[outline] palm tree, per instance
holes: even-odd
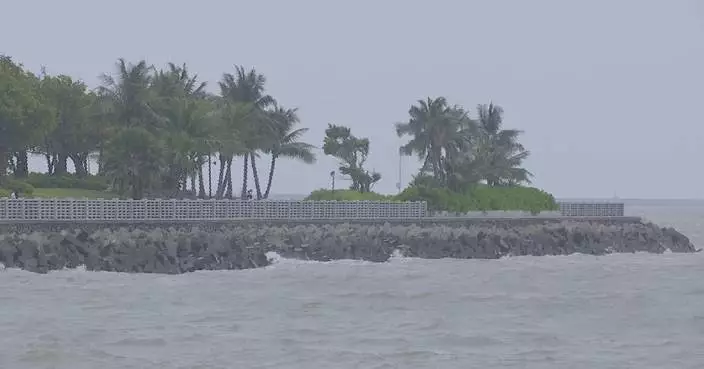
[[[107,74],[102,76],[103,85],[98,88],[99,97],[110,102],[105,113],[112,124],[122,127],[144,127],[152,133],[156,133],[157,129],[163,126],[164,121],[154,109],[155,97],[154,92],[151,88],[153,77],[153,67],[149,65],[143,60],[135,64],[129,64],[121,57],[116,64],[117,78]]]
[[[522,131],[513,129],[502,129],[503,119],[503,108],[492,103],[478,106],[479,125],[481,129],[482,142],[477,152],[478,156],[485,162],[485,178],[489,186],[512,185],[530,181],[531,173],[521,166],[523,161],[531,154],[517,141]]]
[[[244,154],[243,179],[241,196],[246,197],[248,176],[248,159],[251,163],[258,200],[262,196],[256,164],[257,152],[265,146],[265,142],[272,137],[273,129],[263,113],[265,109],[274,105],[276,101],[269,95],[265,94],[265,88],[266,78],[252,69],[248,72],[241,66],[235,66],[236,74],[225,73],[220,83],[221,95],[226,101],[251,104],[256,110],[249,117],[246,125],[240,129],[240,138],[246,149]]]
[[[248,151],[242,139],[247,128],[250,118],[254,111],[254,105],[240,102],[234,102],[224,99],[220,99],[217,103],[216,117],[218,122],[215,134],[212,140],[214,150],[219,153],[220,169],[216,194],[216,198],[222,198],[223,196],[232,197],[232,179],[231,174],[232,158],[235,156],[243,155],[246,161]],[[245,165],[245,169],[249,167]]]
[[[157,179],[161,165],[162,151],[159,140],[144,127],[127,127],[120,130],[108,143],[105,149],[105,172],[112,180],[115,189],[124,194],[129,193],[133,199],[142,199],[145,192]]]
[[[264,151],[271,155],[271,160],[267,185],[263,197],[265,199],[269,197],[275,170],[276,160],[280,157],[285,157],[300,160],[308,164],[315,163],[316,159],[314,152],[315,146],[299,141],[302,136],[308,131],[308,128],[302,128],[294,129],[295,125],[300,122],[296,109],[285,109],[278,106],[269,114],[275,125],[275,134],[269,146]]]
[[[111,137],[104,146],[104,160],[105,172],[112,177],[116,187],[123,192],[131,192],[133,199],[141,198],[154,181],[154,177],[159,174],[164,155],[159,134],[161,129],[166,126],[167,120],[156,112],[154,107],[156,102],[154,92],[151,88],[153,68],[143,60],[135,64],[127,64],[123,58],[117,61],[117,78],[107,75],[103,75],[103,85],[97,91],[103,109],[104,119],[110,122],[113,127]]]
[[[471,137],[475,129],[474,122],[470,120],[464,110],[456,106],[449,106],[444,96],[433,99],[419,100],[417,105],[412,106],[409,110],[410,119],[406,122],[396,124],[396,130],[399,137],[407,135],[411,136],[411,140],[400,148],[403,155],[409,155],[416,154],[423,163],[422,171],[431,171],[434,177],[442,183],[446,184],[448,176],[447,170],[449,161],[459,152],[467,151],[471,145]]]
[[[162,134],[167,143],[167,170],[164,174],[164,188],[177,191],[186,189],[188,178],[191,178],[192,190],[196,190],[196,181],[197,173],[202,172],[203,157],[206,155],[207,145],[211,132],[208,119],[210,107],[204,91],[207,83],[198,81],[196,76],[191,77],[185,64],[180,67],[170,62],[166,71],[162,70],[155,75],[152,86],[157,96],[157,109],[166,119],[168,123],[168,129]],[[204,187],[201,174],[200,189],[200,196],[204,197]]]

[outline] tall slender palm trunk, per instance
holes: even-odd
[[[258,200],[262,198],[262,195],[258,172],[256,165],[255,157],[254,153],[250,153],[251,159],[252,172],[254,180],[257,198]]]
[[[223,155],[219,153],[219,169],[218,180],[217,185],[216,198],[222,198],[223,195],[225,190],[225,186],[226,182],[224,181],[225,167],[226,163]]]
[[[202,159],[203,158],[199,159],[198,167],[199,187],[199,192],[198,194],[199,198],[203,199],[207,196],[206,195],[204,180],[204,167]]]
[[[226,167],[225,182],[226,180],[226,190],[225,197],[229,199],[232,199],[232,194],[233,190],[232,179],[231,171],[233,158],[229,157],[227,160]]]
[[[277,157],[277,155],[276,154],[272,154],[271,162],[270,167],[267,185],[263,198],[266,199],[269,197],[270,191],[272,184],[275,169],[275,165]]]
[[[244,156],[243,175],[243,179],[241,193],[241,199],[245,199],[247,195],[248,173],[248,162],[249,154],[245,152]]]

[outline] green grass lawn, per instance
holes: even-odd
[[[85,198],[92,199],[96,199],[101,198],[106,199],[117,198],[118,196],[113,193],[102,191],[80,189],[62,188],[35,188],[32,197],[39,198],[70,198],[81,199]]]

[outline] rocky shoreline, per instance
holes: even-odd
[[[330,224],[262,224],[252,223],[170,227],[134,226],[129,228],[72,226],[53,226],[49,229],[5,228],[0,231],[0,263],[9,268],[17,268],[40,273],[83,266],[88,270],[136,273],[161,273],[176,274],[202,270],[226,270],[255,268],[269,265],[267,252],[277,252],[281,257],[321,261],[352,259],[382,262],[388,260],[398,250],[403,256],[425,258],[494,259],[506,256],[536,255],[594,254],[645,252],[660,253],[667,251],[689,253],[697,251],[688,238],[672,228],[662,228],[650,223],[631,222],[563,221],[550,222],[494,222],[470,224],[455,223],[403,224],[344,223]]]

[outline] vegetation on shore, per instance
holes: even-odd
[[[503,129],[503,111],[501,107],[491,104],[477,106],[477,118],[472,118],[468,110],[458,105],[450,106],[443,97],[433,99],[419,100],[409,111],[408,121],[396,124],[396,132],[401,137],[409,136],[409,140],[401,149],[401,154],[418,157],[423,164],[411,184],[397,196],[384,196],[371,192],[371,186],[381,177],[376,173],[369,174],[366,170],[357,170],[359,179],[356,183],[368,183],[368,186],[357,186],[354,181],[350,191],[315,191],[307,198],[313,200],[331,200],[336,199],[410,201],[427,201],[430,209],[457,212],[497,210],[523,210],[535,212],[558,209],[553,196],[541,190],[523,186],[530,183],[531,173],[521,165],[530,154],[518,140],[521,130]],[[354,180],[354,169],[362,168],[370,142],[353,138],[354,144],[347,145],[358,150],[347,149],[342,151],[349,153],[340,168],[341,173],[350,175]],[[326,144],[331,132],[340,129],[331,125],[327,132]],[[352,159],[357,159],[361,164],[353,165]]]
[[[154,67],[143,60],[133,64],[119,58],[113,72],[104,75],[98,88],[90,89],[82,82],[65,75],[33,74],[9,57],[0,56],[0,196],[15,192],[28,196],[125,197],[129,198],[210,197],[204,184],[213,163],[219,175],[213,182],[212,196],[216,198],[244,197],[252,186],[255,199],[266,199],[270,195],[278,159],[283,157],[296,159],[309,164],[316,162],[315,146],[300,140],[308,129],[300,126],[297,109],[284,107],[266,92],[266,78],[255,70],[236,65],[231,73],[224,73],[217,85],[218,93],[209,93],[204,83],[184,65],[170,63],[164,68]],[[382,175],[364,168],[372,145],[368,138],[355,136],[349,127],[329,123],[321,147],[324,154],[337,158],[339,166],[332,176],[341,175],[350,180],[349,190],[314,191],[308,199],[367,200],[426,200],[433,210],[459,211],[505,209],[546,210],[555,208],[555,200],[547,193],[528,187],[532,174],[521,165],[529,153],[518,140],[522,131],[503,128],[503,109],[493,104],[477,106],[475,118],[462,106],[449,104],[444,97],[421,99],[409,109],[407,121],[395,124],[396,135],[410,139],[400,149],[400,154],[417,157],[423,164],[413,181],[401,194],[390,196],[374,193],[373,188]],[[29,173],[28,154],[42,154],[47,161],[47,174]],[[237,191],[232,181],[232,170],[241,170],[242,182]],[[98,162],[97,175],[90,175],[88,164],[93,157]],[[73,163],[75,174],[68,171],[68,161]],[[237,158],[241,164],[240,169],[232,168]],[[261,164],[262,155],[267,155],[268,163]]]
[[[519,210],[535,212],[557,210],[558,206],[552,195],[536,188],[520,186],[491,187],[483,184],[479,184],[469,188],[463,192],[455,192],[446,188],[434,187],[410,186],[397,195],[384,195],[373,192],[362,193],[352,190],[330,190],[322,189],[313,191],[305,200],[368,201],[426,201],[430,211],[446,211],[456,213],[463,213],[473,211],[507,210]]]
[[[123,196],[137,199],[145,197],[206,197],[204,171],[215,159],[221,174],[214,185],[216,198],[234,198],[237,193],[231,177],[234,158],[242,158],[243,181],[240,195],[246,195],[248,171],[251,167],[257,199],[268,198],[274,177],[276,161],[282,157],[299,159],[307,163],[316,161],[312,145],[299,141],[307,129],[300,127],[296,109],[285,108],[265,92],[265,76],[237,65],[232,73],[224,73],[218,84],[219,94],[211,94],[205,90],[206,85],[184,65],[169,64],[166,68],[158,69],[143,60],[133,64],[119,59],[113,73],[104,75],[102,85],[90,91],[84,83],[64,75],[32,74],[7,56],[0,56],[0,96],[10,97],[0,101],[0,187],[13,190],[11,180],[29,182],[28,154],[35,153],[45,155],[49,176],[66,177],[69,159],[75,166],[75,176],[82,179],[88,177],[88,158],[97,158],[99,176],[104,179],[111,191]],[[257,166],[257,159],[265,152],[270,158],[268,174]],[[64,181],[61,187],[76,187]]]

